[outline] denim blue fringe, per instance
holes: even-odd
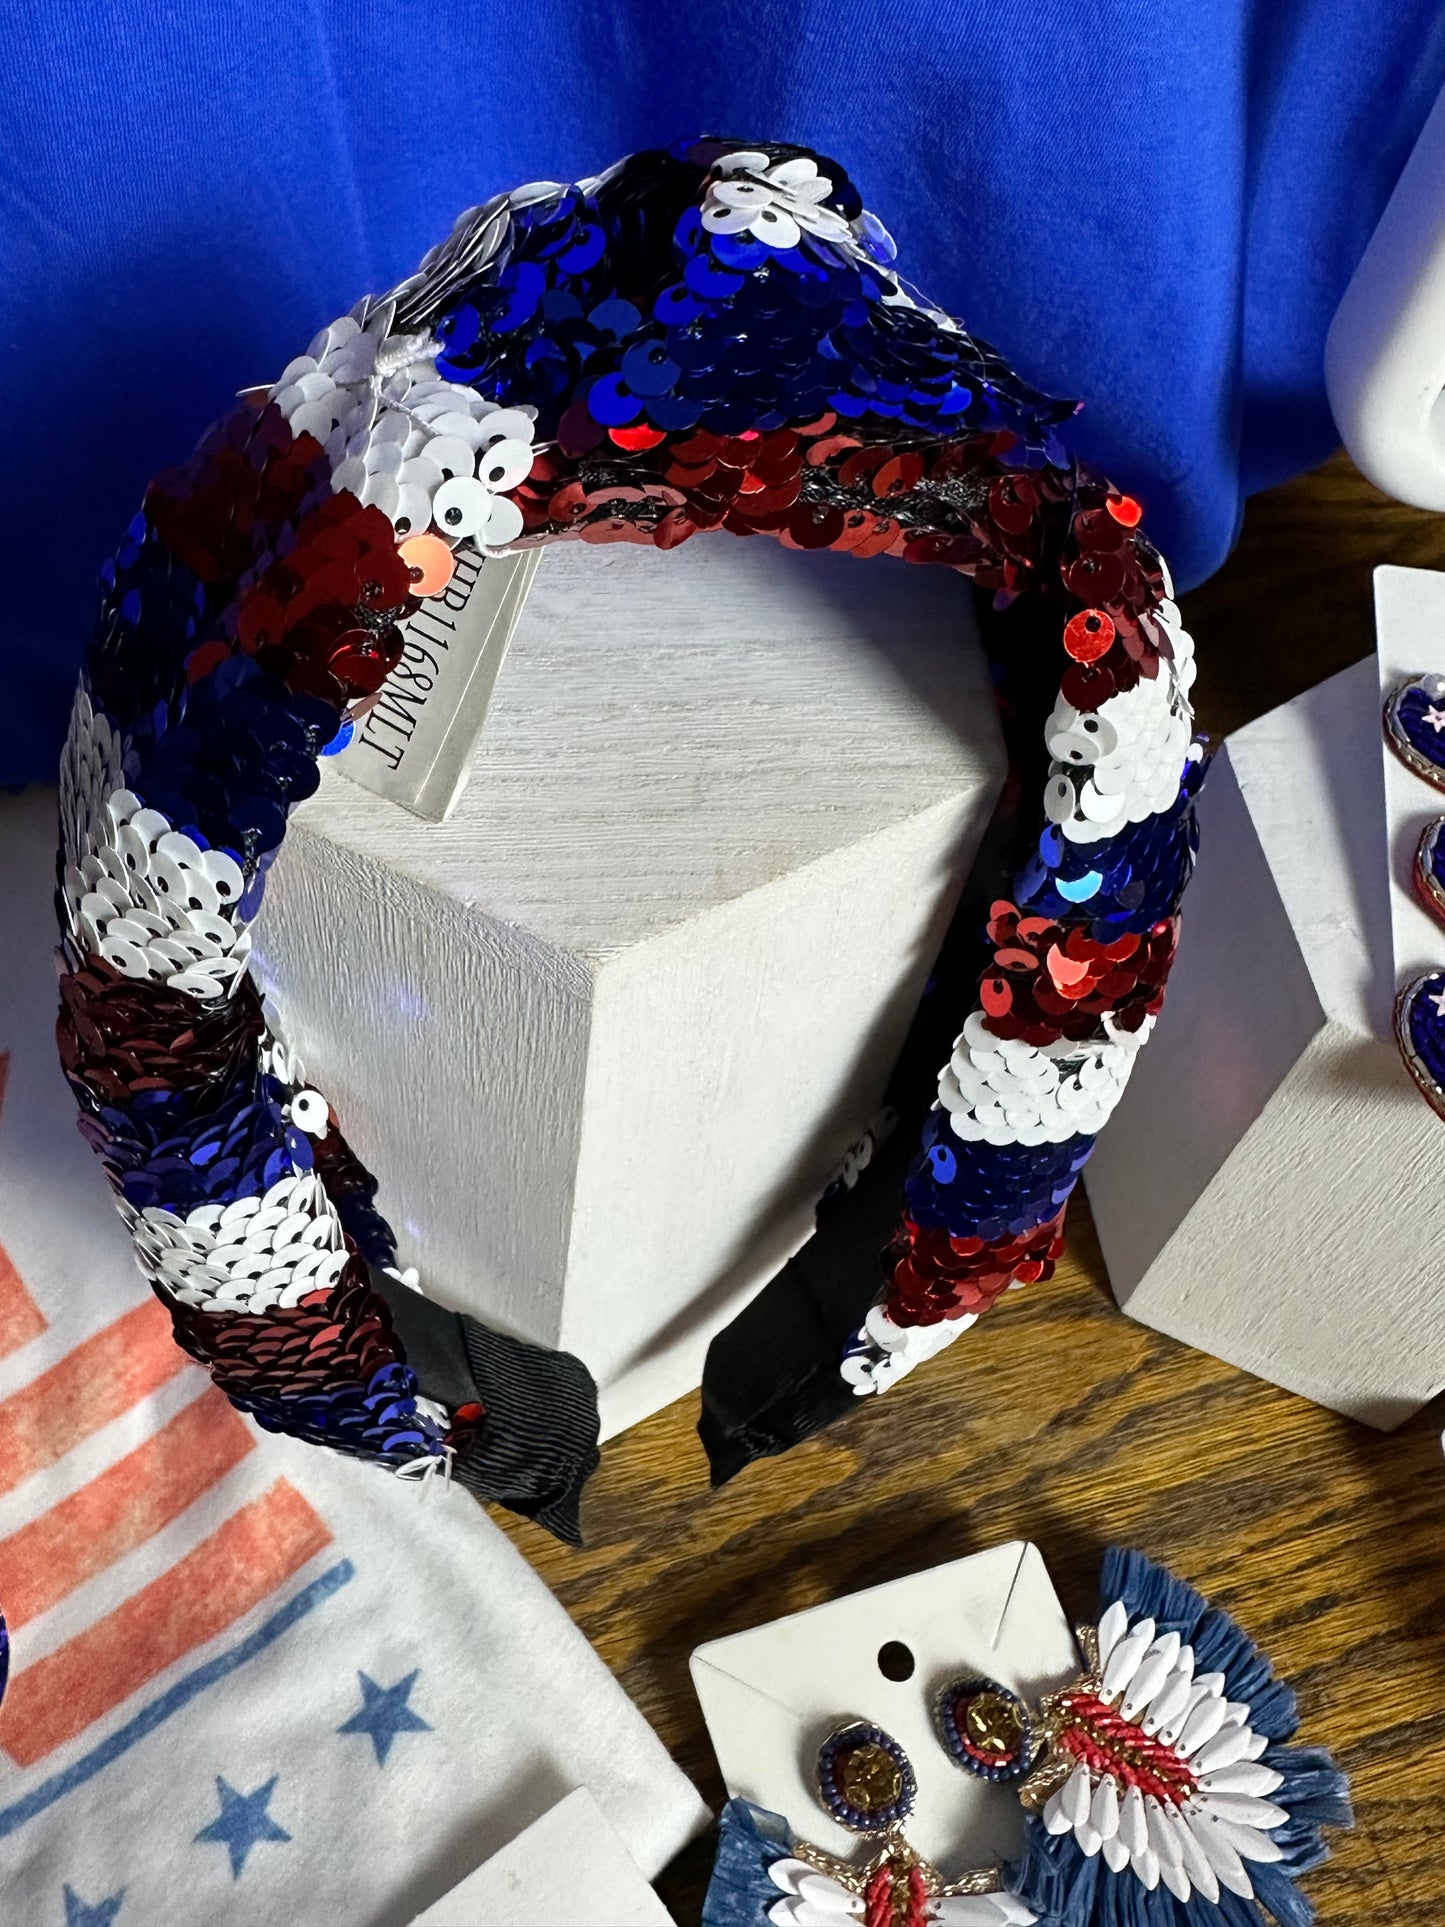
[[[1039,1817],[1028,1819],[1024,1852],[1010,1876],[1010,1888],[1033,1909],[1043,1927],[1264,1927],[1267,1916],[1283,1927],[1311,1927],[1316,1911],[1294,1883],[1329,1855],[1320,1828],[1352,1825],[1347,1779],[1324,1748],[1281,1746],[1296,1731],[1299,1716],[1293,1691],[1275,1677],[1267,1659],[1228,1614],[1140,1552],[1114,1548],[1106,1554],[1101,1574],[1101,1606],[1120,1600],[1132,1619],[1153,1617],[1160,1631],[1174,1631],[1195,1651],[1197,1672],[1222,1672],[1228,1699],[1250,1704],[1250,1725],[1273,1741],[1262,1762],[1285,1777],[1271,1798],[1290,1813],[1289,1820],[1270,1834],[1285,1854],[1280,1863],[1248,1863],[1254,1901],[1223,1891],[1215,1903],[1196,1893],[1182,1904],[1162,1885],[1150,1893],[1129,1869],[1115,1875],[1099,1855],[1088,1859],[1071,1835],[1050,1836]]]
[[[702,1913],[702,1927],[768,1927],[767,1908],[783,1896],[767,1875],[769,1866],[792,1853],[793,1836],[785,1818],[737,1798],[728,1801],[720,1817],[717,1855]]]
[[[1249,1871],[1256,1898],[1250,1901],[1222,1889],[1216,1904],[1195,1891],[1187,1902],[1180,1902],[1162,1883],[1150,1892],[1128,1867],[1116,1875],[1100,1856],[1086,1857],[1072,1836],[1050,1836],[1039,1819],[1029,1817],[1023,1856],[1011,1873],[1009,1888],[1030,1906],[1042,1927],[1263,1927],[1268,1914],[1282,1927],[1312,1927],[1316,1910],[1297,1887],[1286,1863],[1249,1863]]]

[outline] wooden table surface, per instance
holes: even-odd
[[[1304,1738],[1332,1746],[1352,1775],[1358,1825],[1307,1884],[1324,1923],[1445,1924],[1445,1485],[1441,1399],[1392,1436],[1361,1427],[1131,1322],[1114,1308],[1081,1189],[1070,1210],[1070,1252],[1052,1283],[1013,1294],[972,1332],[897,1390],[781,1460],[758,1464],[711,1496],[689,1396],[608,1444],[584,1505],[585,1551],[569,1552],[526,1523],[496,1515],[562,1600],[711,1805],[725,1797],[686,1667],[699,1642],[1019,1536],[1039,1543],[1070,1614],[1088,1612],[1101,1549],[1111,1541],[1141,1546],[1237,1614],[1300,1692]],[[1253,501],[1229,564],[1183,605],[1200,650],[1200,725],[1219,736],[1372,650],[1371,568],[1384,561],[1445,568],[1445,521],[1386,502],[1339,455],[1313,474]],[[712,1835],[686,1852],[658,1884],[683,1927],[697,1923],[712,1852]]]

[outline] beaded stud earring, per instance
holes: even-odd
[[[851,1831],[867,1835],[898,1829],[913,1809],[916,1797],[915,1773],[901,1745],[881,1729],[867,1722],[853,1721],[836,1728],[821,1746],[816,1765],[816,1780],[821,1802],[834,1819]]]
[[[966,1675],[947,1684],[937,1695],[934,1708],[936,1725],[944,1748],[962,1769],[993,1784],[1015,1781],[1027,1772],[1034,1749],[1032,1722],[1024,1702],[1016,1694],[996,1682]]]

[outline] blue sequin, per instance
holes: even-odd
[[[929,1149],[927,1155],[932,1167],[933,1177],[937,1183],[946,1185],[952,1183],[957,1174],[958,1167],[956,1158],[952,1150],[941,1144],[936,1144]]]
[[[480,317],[476,308],[467,304],[457,310],[439,325],[437,333],[446,346],[449,356],[464,353],[476,342],[481,328]]]
[[[642,318],[638,310],[630,301],[614,297],[593,308],[587,318],[594,327],[619,339],[630,337],[640,327]]]
[[[942,1229],[953,1237],[978,1237],[989,1241],[1023,1236],[1054,1217],[1070,1195],[1095,1140],[1090,1136],[1075,1136],[1059,1144],[995,1146],[982,1141],[958,1139],[946,1112],[938,1108],[929,1112],[922,1135],[922,1147],[905,1180],[905,1207],[908,1216],[923,1229]]]
[[[605,426],[621,426],[634,422],[642,411],[642,400],[625,385],[620,376],[615,374],[602,377],[590,387],[587,397],[587,407],[594,420]]]
[[[538,307],[545,284],[545,275],[540,265],[523,259],[514,259],[510,267],[504,270],[498,282],[499,291],[505,298],[489,317],[489,325],[494,331],[503,333],[520,328],[532,318]]]
[[[637,343],[624,352],[619,375],[633,394],[650,398],[664,395],[672,388],[681,371],[678,364],[668,356],[665,342],[654,339]]]
[[[137,1210],[157,1205],[182,1216],[199,1205],[260,1193],[291,1169],[285,1146],[285,1126],[279,1105],[269,1090],[246,1083],[218,1097],[213,1089],[164,1093],[165,1103],[134,1107],[129,1114],[109,1107],[90,1112],[91,1132],[101,1128],[105,1134],[96,1147],[121,1192]],[[205,1106],[204,1121],[197,1114]]]
[[[606,237],[604,229],[599,224],[588,224],[583,227],[579,235],[560,251],[557,258],[559,269],[568,274],[581,273],[597,265],[606,249]]]
[[[1141,932],[1177,913],[1197,852],[1196,798],[1205,774],[1204,761],[1187,763],[1180,791],[1168,810],[1127,826],[1104,844],[1071,845],[1052,824],[1040,836],[1037,855],[1015,876],[1015,903],[1024,914],[1067,919],[1081,900],[1091,905],[1090,935],[1105,942],[1126,931]],[[1106,861],[1097,887],[1085,899],[1069,893]]]

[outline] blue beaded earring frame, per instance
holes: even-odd
[[[861,1834],[877,1834],[899,1825],[913,1810],[917,1792],[915,1772],[902,1746],[883,1730],[870,1722],[850,1721],[832,1731],[820,1747],[815,1768],[820,1801],[832,1817],[849,1830]],[[896,1788],[891,1797],[870,1799],[862,1792],[850,1789],[850,1768],[856,1783],[860,1771],[876,1779],[891,1777]],[[890,1763],[895,1773],[887,1775]]]
[[[1034,1751],[1033,1728],[1027,1707],[1019,1696],[995,1681],[966,1676],[945,1684],[934,1700],[935,1721],[943,1747],[962,1769],[992,1784],[1019,1780],[1027,1771]]]

